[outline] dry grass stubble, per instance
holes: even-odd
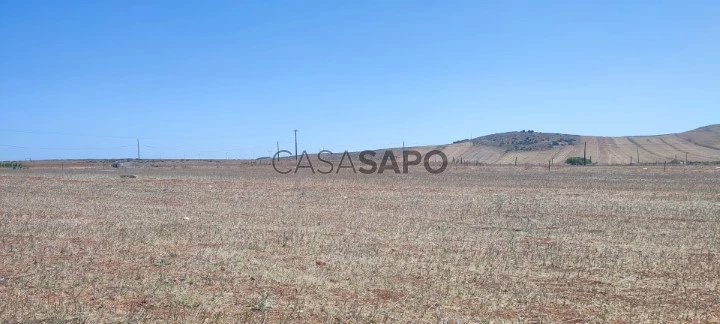
[[[119,179],[119,171],[34,169],[0,171],[0,318],[10,321],[243,321],[295,322],[300,321],[414,321],[418,322],[539,321],[719,322],[720,171],[674,167],[667,172],[616,167],[564,168],[550,172],[541,168],[479,167],[455,167],[437,176],[414,168],[409,175],[278,175],[265,165],[226,168],[199,168],[167,170],[136,170],[137,179]]]

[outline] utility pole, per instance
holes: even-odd
[[[584,146],[583,159],[583,165],[586,165],[586,154],[587,142],[584,142]]]
[[[637,163],[640,164],[639,153],[639,146],[640,145],[636,144]]]
[[[688,163],[688,152],[685,152],[685,165],[689,164]]]
[[[280,151],[279,148],[279,141],[276,141],[276,145],[277,151],[276,149],[276,154]]]
[[[140,159],[140,148],[139,139],[137,139],[137,159]]]
[[[298,159],[297,150],[297,134],[298,130],[296,129],[294,129],[295,137],[295,157],[296,161]]]

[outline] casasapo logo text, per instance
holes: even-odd
[[[448,163],[447,157],[442,151],[436,150],[432,150],[428,152],[423,156],[419,151],[411,150],[403,150],[402,155],[402,169],[399,165],[394,153],[390,150],[386,150],[383,155],[380,163],[373,159],[379,152],[367,150],[360,152],[358,156],[360,166],[356,167],[349,152],[345,150],[337,164],[332,160],[328,158],[333,156],[333,152],[327,150],[323,150],[317,153],[317,166],[314,166],[307,152],[303,151],[298,157],[294,167],[284,166],[280,162],[280,154],[287,154],[285,157],[293,156],[291,152],[286,150],[282,150],[275,153],[272,160],[272,164],[275,171],[282,174],[296,173],[301,169],[310,169],[314,175],[316,171],[322,174],[339,173],[341,169],[350,169],[355,173],[359,172],[365,174],[369,174],[376,173],[381,174],[386,171],[392,171],[398,174],[402,173],[407,174],[410,166],[423,164],[426,171],[430,173],[437,174],[446,170]],[[441,161],[431,162],[431,158],[437,156]]]

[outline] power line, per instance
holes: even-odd
[[[112,149],[127,148],[131,146],[127,146],[129,145],[113,147],[95,148],[57,148],[35,147],[30,147],[11,145],[4,144],[0,144],[0,146],[7,147],[23,149],[47,150],[76,150],[74,151],[81,150],[105,150]]]
[[[169,148],[142,144],[141,147],[153,149],[161,151],[165,151],[194,152],[200,152],[204,153],[221,152],[244,151],[254,150],[260,147],[237,148],[223,149],[216,149],[210,150],[204,149],[186,148],[182,149],[174,148]]]
[[[144,137],[128,136],[105,135],[85,133],[71,133],[65,132],[45,131],[27,130],[7,129],[0,129],[0,132],[14,133],[47,135],[64,136],[70,136],[92,138],[101,138],[124,139],[160,140],[166,140],[169,138]],[[227,135],[213,135],[212,138],[237,139],[245,138],[248,136],[240,135],[229,136]],[[197,136],[191,135],[182,136],[171,134],[167,134],[173,139],[197,139]]]
[[[103,135],[93,134],[67,133],[62,132],[42,131],[23,130],[7,129],[0,129],[0,132],[20,133],[27,134],[34,134],[53,135],[68,136],[89,137],[104,138],[127,139],[135,138],[136,137],[122,136]]]

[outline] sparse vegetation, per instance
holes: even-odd
[[[662,166],[576,168],[559,166],[550,171],[542,167],[454,166],[440,176],[419,172],[362,176],[342,172],[328,177],[300,173],[292,176],[279,176],[268,166],[194,162],[190,168],[159,167],[136,169],[138,181],[121,180],[108,164],[61,173],[59,166],[20,172],[0,169],[0,321],[15,322],[351,322],[602,322],[720,322],[720,262],[720,186],[720,169],[710,166]]]
[[[491,147],[503,147],[507,152],[522,151],[541,151],[551,149],[555,147],[570,145],[574,144],[579,136],[547,133],[539,133],[532,130],[522,130],[518,132],[501,133],[480,137],[474,140],[474,143]],[[455,142],[455,143],[464,142],[465,140]]]
[[[271,308],[271,301],[269,293],[265,292],[260,297],[256,298],[254,298],[248,301],[248,305],[252,310],[265,312]]]
[[[565,161],[566,164],[573,165],[592,165],[593,163],[591,158],[575,157],[568,157]]]
[[[6,168],[19,169],[26,168],[26,166],[21,162],[11,161],[13,162],[0,162],[0,168]]]
[[[201,304],[197,297],[192,295],[181,295],[177,296],[173,296],[164,304],[168,307],[177,307],[181,308],[190,309],[198,308]]]

